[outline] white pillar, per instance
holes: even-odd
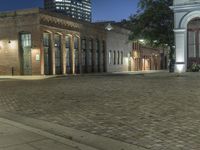
[[[176,55],[175,70],[175,72],[180,72],[178,73],[185,72],[186,72],[187,68],[187,34],[186,29],[176,29],[174,30],[175,34],[175,39],[176,53],[175,51]]]

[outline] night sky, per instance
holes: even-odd
[[[137,4],[138,0],[92,0],[93,6],[93,21],[112,21],[110,20],[118,21],[128,18],[131,14],[135,13],[137,6]],[[1,11],[11,10],[27,8],[39,7],[43,7],[43,0],[0,0],[1,1],[0,10]]]

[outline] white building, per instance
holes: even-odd
[[[112,30],[108,30],[107,33],[106,39],[107,47],[107,72],[119,72],[132,71],[131,69],[133,65],[132,50],[132,42],[130,41],[129,40],[130,31],[115,25],[112,25]]]
[[[174,10],[175,22],[175,30],[174,28],[175,36],[176,56],[176,60],[175,71],[178,72],[185,72],[190,67],[193,62],[198,63],[200,63],[200,0],[174,0],[174,4],[172,8]]]

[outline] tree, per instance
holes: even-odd
[[[132,35],[131,33],[130,39],[132,40],[145,39],[146,42],[150,45],[154,47],[164,47],[168,46],[170,49],[170,58],[171,62],[174,62],[174,35],[173,31],[174,23],[174,17],[173,12],[170,8],[173,4],[173,0],[140,0],[138,4],[138,10],[136,14],[132,16],[131,16],[129,21],[126,25],[130,27],[131,27]]]

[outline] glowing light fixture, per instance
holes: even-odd
[[[109,22],[108,25],[104,28],[109,31],[113,30],[113,28]]]
[[[185,65],[183,64],[176,64],[176,68],[178,73],[186,72],[184,70]]]
[[[139,39],[139,42],[144,43],[145,43],[145,40],[143,39]]]

